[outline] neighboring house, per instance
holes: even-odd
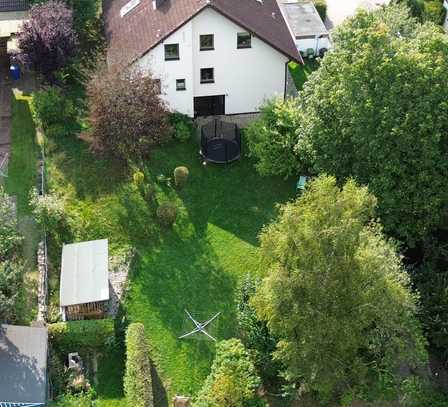
[[[172,109],[191,116],[204,116],[222,114],[237,114],[257,112],[266,98],[285,95],[287,65],[289,61],[302,62],[287,24],[284,19],[276,0],[104,0],[104,11],[108,48],[108,60],[110,64],[119,64],[148,72],[161,81],[161,95]]]
[[[18,31],[23,22],[28,18],[29,0],[0,0],[0,56],[5,55],[9,52],[14,51],[17,49],[14,39],[14,36]]]
[[[5,407],[21,406],[26,407],[41,407],[46,405],[48,392],[47,371],[48,343],[48,334],[46,328],[29,327],[8,325],[0,325],[0,406]]]
[[[98,240],[94,241],[63,245],[62,256],[60,286],[60,305],[63,320],[99,319],[104,317],[107,310],[107,306],[110,298],[109,287],[109,275],[108,244],[108,240]]]
[[[330,36],[312,1],[302,0],[279,0],[280,7],[291,31],[298,49],[304,56],[315,55],[320,55],[327,51],[331,46]]]

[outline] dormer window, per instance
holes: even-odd
[[[179,44],[165,44],[164,49],[165,47],[165,60],[168,61],[174,60],[178,60],[180,59],[179,52]]]
[[[251,48],[251,34],[247,32],[241,32],[237,34],[237,47],[238,49]]]
[[[200,49],[201,51],[214,50],[214,35],[212,34],[207,34],[205,35],[200,35]]]

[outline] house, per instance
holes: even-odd
[[[444,0],[443,5],[446,11],[445,13],[445,17],[443,26],[446,32],[447,30],[448,32],[448,0]]]
[[[67,244],[63,246],[61,267],[60,290],[60,303],[62,318],[64,320],[99,319],[104,317],[110,297],[109,289],[108,240],[97,240],[72,244]]]
[[[10,407],[15,406],[29,406],[42,407],[46,405],[48,392],[47,369],[48,341],[48,336],[47,329],[42,327],[31,327],[7,325],[0,325],[0,406]]]
[[[323,55],[331,46],[330,35],[317,11],[313,2],[306,0],[279,0],[280,7],[294,38],[296,46],[300,53],[305,56]]]
[[[23,22],[28,18],[29,0],[0,0],[0,56],[3,56],[17,49],[14,39],[14,36],[18,31]]]
[[[276,96],[284,97],[287,77],[287,65],[289,61],[302,62],[287,24],[276,0],[103,0],[109,64],[117,64],[152,73],[153,77],[160,80],[162,97],[172,109],[192,117],[225,114],[237,114],[258,112],[261,104],[268,98]]]

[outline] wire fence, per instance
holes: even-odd
[[[38,294],[38,306],[37,321],[46,322],[48,311],[48,261],[47,238],[47,234],[44,227],[42,235],[42,239],[39,243],[37,256],[39,277]],[[45,165],[45,152],[44,145],[42,142],[41,151],[41,157],[39,163],[39,189],[38,187],[39,196],[44,197],[46,193],[45,190],[45,174],[46,170]]]

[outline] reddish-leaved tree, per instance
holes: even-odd
[[[76,53],[78,48],[78,40],[77,35],[73,27],[73,12],[66,4],[60,1],[51,0],[46,3],[34,5],[30,11],[30,17],[28,21],[24,22],[20,30],[17,35],[18,45],[20,49],[20,53],[18,56],[19,61],[30,67],[37,72],[41,73],[48,81],[53,82],[55,72],[66,65]]]
[[[149,75],[116,68],[109,68],[104,64],[100,64],[99,68],[87,85],[87,92],[89,100],[89,118],[91,126],[91,134],[95,150],[106,153],[122,160],[139,159],[148,155],[153,147],[162,144],[171,138],[172,130],[169,124],[169,112],[167,107],[160,97],[160,83]]]

